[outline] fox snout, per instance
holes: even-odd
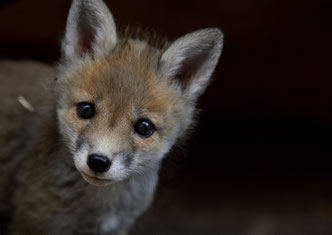
[[[92,154],[88,156],[87,163],[88,167],[95,173],[102,173],[106,172],[110,169],[112,162],[107,156],[96,154]]]

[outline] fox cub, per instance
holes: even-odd
[[[152,201],[157,182],[161,161],[180,137],[184,135],[192,123],[195,112],[195,102],[207,86],[220,56],[223,44],[223,34],[217,28],[207,28],[190,33],[172,42],[157,40],[155,36],[133,33],[127,30],[121,33],[117,31],[112,15],[102,0],[74,0],[71,6],[62,45],[62,57],[57,70],[56,78],[52,83],[51,97],[48,105],[41,110],[31,123],[20,130],[23,136],[12,139],[14,148],[0,152],[0,183],[0,213],[7,210],[8,234],[126,234],[136,218],[146,210]],[[17,147],[20,139],[22,145]]]

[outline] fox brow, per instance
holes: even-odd
[[[163,50],[167,48],[170,44],[169,40],[165,36],[158,32],[152,29],[148,29],[137,26],[138,27],[132,26],[126,26],[122,28],[121,28],[118,33],[119,33],[120,37],[124,39],[134,39],[146,42],[151,46],[157,49]]]

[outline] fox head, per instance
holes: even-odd
[[[153,169],[158,169],[162,159],[179,137],[183,135],[191,124],[195,109],[195,102],[207,86],[220,56],[223,43],[223,35],[220,30],[213,28],[202,29],[186,35],[170,43],[164,43],[160,46],[153,45],[150,41],[119,34],[112,15],[102,0],[74,0],[71,6],[67,22],[64,38],[62,42],[62,58],[56,83],[57,109],[57,115],[61,135],[72,154],[74,163],[77,169],[86,181],[94,185],[104,185],[126,179]]]

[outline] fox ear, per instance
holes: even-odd
[[[81,57],[86,53],[96,55],[103,52],[112,50],[117,42],[117,36],[115,23],[111,13],[105,4],[102,0],[73,0],[68,16],[65,34],[62,44],[62,57],[66,60],[74,60]]]
[[[174,41],[166,51],[162,55],[160,61],[160,65],[163,75],[176,80],[176,81],[180,86],[184,94],[194,99],[203,93],[206,87],[218,61],[222,50],[223,42],[223,34],[219,29],[213,28],[209,28],[196,31],[188,34]]]

